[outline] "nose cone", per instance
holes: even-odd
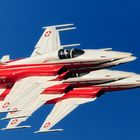
[[[85,52],[84,54],[79,56],[79,57],[74,58],[75,61],[81,61],[79,62],[83,61],[87,61],[91,62],[95,64],[105,63],[120,59],[126,58],[132,56],[132,54],[130,53],[120,52],[114,51],[110,51],[94,50],[84,50]]]
[[[94,83],[98,83],[98,82],[100,83],[112,81],[117,80],[124,78],[130,77],[131,76],[135,74],[133,73],[128,72],[116,71],[111,70],[103,69],[102,70],[92,71],[91,72],[80,77],[72,78],[71,78],[67,80],[65,80],[65,82],[80,81],[86,81],[86,82],[90,81],[94,81]]]
[[[137,58],[134,56],[130,56],[125,58],[124,58],[110,62],[110,66],[112,64],[113,65],[117,65],[129,62],[133,61]]]
[[[128,84],[131,84],[137,87],[140,87],[140,75],[136,74],[132,76],[133,77],[127,78],[123,81]]]
[[[112,76],[117,78],[116,79],[116,80],[119,79],[126,78],[130,77],[134,75],[134,73],[121,71],[113,71]]]
[[[103,70],[99,70],[91,72],[88,74],[89,78],[91,78],[98,79],[96,78],[104,80],[106,79],[107,81],[107,79],[110,80],[116,80],[124,78],[126,78],[130,77],[134,75],[134,73],[129,72],[117,71],[104,69]]]
[[[113,60],[117,59],[121,59],[126,58],[132,56],[132,53],[120,52],[115,51],[112,51],[108,52],[107,58],[108,57]]]
[[[103,85],[107,86],[109,85],[113,86],[117,86],[121,88],[133,88],[140,87],[140,75],[135,74],[127,78],[113,82],[105,84]]]

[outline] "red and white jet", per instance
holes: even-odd
[[[110,70],[104,69],[106,68],[114,66],[132,61],[136,59],[131,53],[113,51],[109,48],[101,49],[68,49],[65,47],[70,47],[79,45],[80,44],[61,45],[60,41],[59,32],[67,30],[75,29],[72,24],[66,24],[62,25],[59,25],[44,27],[45,30],[35,47],[30,57],[24,59],[16,60],[9,60],[9,56],[4,56],[1,60],[0,71],[0,113],[7,113],[6,117],[1,120],[6,120],[10,119],[8,125],[2,130],[6,130],[31,127],[29,126],[20,126],[20,122],[21,123],[29,118],[37,109],[46,104],[55,104],[53,109],[44,122],[38,132],[47,132],[62,131],[62,129],[51,129],[52,127],[72,111],[80,105],[89,102],[94,101],[106,92],[128,89],[133,88],[140,87],[140,75],[133,73],[120,71]]]

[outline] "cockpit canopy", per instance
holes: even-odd
[[[58,51],[58,55],[60,59],[65,59],[74,58],[79,56],[85,53],[84,52],[84,51],[80,49],[61,49]]]

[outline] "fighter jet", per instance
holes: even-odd
[[[62,131],[62,129],[52,129],[52,127],[67,115],[78,106],[85,103],[90,102],[95,100],[106,92],[111,91],[128,89],[133,88],[140,87],[140,75],[130,72],[117,71],[113,70],[108,70],[104,68],[106,68],[129,62],[134,60],[137,58],[131,54],[133,53],[114,51],[110,48],[100,49],[83,49],[71,48],[71,47],[80,45],[76,44],[62,45],[60,41],[60,37],[59,33],[62,31],[74,29],[73,24],[66,24],[62,25],[59,25],[44,27],[45,30],[36,45],[30,57],[22,59],[11,60],[8,56],[1,58],[0,72],[0,113],[7,113],[6,117],[1,120],[10,120],[7,126],[1,130],[9,130],[13,129],[26,128],[30,127],[30,125],[24,126],[19,125],[25,121],[38,109],[42,106],[49,103],[55,104],[53,109],[44,122],[38,132],[47,132]]]

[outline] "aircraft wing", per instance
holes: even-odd
[[[39,131],[35,132],[37,133],[50,132],[58,131],[62,131],[62,129],[53,129],[51,130],[52,127],[66,116],[80,105],[86,103],[96,100],[96,96],[95,98],[71,98],[65,99],[57,103],[56,104],[53,109],[44,122]]]
[[[3,102],[4,103],[0,105],[0,112],[9,112],[9,111],[12,107],[16,108],[16,111],[18,111],[18,107],[20,107],[20,105],[26,103],[25,101],[28,101],[29,104],[28,98],[29,99],[33,99],[32,98],[34,99],[37,95],[38,94],[39,94],[48,86],[50,86],[55,84],[58,82],[50,82],[52,81],[48,82],[48,81],[56,77],[57,76],[30,76],[32,77],[28,77],[20,80],[15,83],[9,94],[8,94]]]
[[[66,27],[74,25],[72,24],[65,24],[61,25],[57,25],[45,27],[43,27],[45,30],[37,43],[33,52],[31,55],[31,57],[32,57],[44,54],[48,54],[54,51],[56,51],[64,47],[61,46],[59,34],[59,31],[61,31],[75,29],[75,27],[65,28],[60,28],[62,27]]]
[[[2,107],[1,112],[9,112],[6,117],[7,118],[3,118],[3,120],[6,119],[11,119],[9,123],[5,129],[11,129],[22,128],[16,125],[18,125],[23,121],[24,121],[29,118],[32,114],[34,112],[39,108],[46,103],[46,101],[61,97],[64,95],[60,93],[58,94],[43,94],[43,91],[47,88],[54,86],[61,83],[63,81],[50,81],[58,76],[36,76],[34,77],[29,77],[17,82],[17,84],[12,88],[12,92],[9,95],[4,101],[3,105],[0,107]],[[9,106],[5,106],[8,105],[5,103],[8,103]],[[26,127],[21,127],[24,128]]]
[[[4,127],[4,130],[16,129],[23,128],[28,128],[25,126],[17,126],[24,121],[26,121],[33,113],[34,112],[48,101],[53,99],[58,98],[63,96],[63,94],[41,94],[41,96],[40,94],[36,100],[31,99],[29,100],[30,104],[26,104],[26,102],[25,102],[23,110],[16,112],[9,112],[6,118],[3,119],[11,119],[5,129]]]

